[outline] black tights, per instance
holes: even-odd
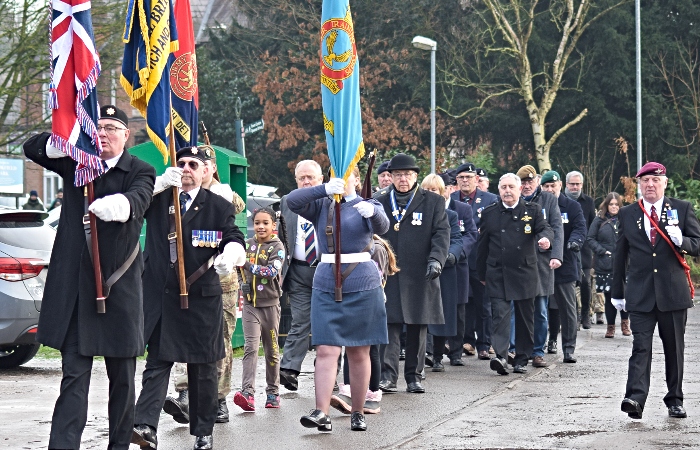
[[[548,317],[549,337],[549,341],[557,341],[561,325],[560,317],[559,313],[559,309],[548,308]]]
[[[369,390],[373,392],[379,390],[379,386],[381,375],[381,362],[379,356],[379,345],[371,345],[369,353],[370,357],[371,370],[369,386]],[[348,357],[346,352],[343,353],[343,374],[344,384],[348,385],[350,384],[349,365]]]
[[[610,291],[606,291],[608,292],[604,292],[605,300],[605,310],[606,320],[608,325],[614,325],[616,321],[617,310],[612,304],[611,299],[611,295]],[[629,317],[629,313],[626,311],[620,311],[621,320],[627,320]]]

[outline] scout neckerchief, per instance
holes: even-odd
[[[695,289],[693,284],[691,280],[690,272],[690,268],[687,262],[684,257],[677,251],[675,246],[666,235],[666,234],[662,232],[657,223],[653,220],[648,212],[644,208],[642,199],[640,197],[638,203],[643,212],[647,217],[651,225],[656,229],[658,234],[668,243],[685,272],[689,286],[691,295],[691,298],[694,298]]]
[[[400,227],[400,223],[409,207],[417,191],[418,187],[417,185],[411,196],[404,209],[402,211],[398,206],[395,196],[395,191],[391,190],[390,194],[390,198],[392,210],[392,214],[397,223],[393,226],[394,230],[398,232]]]

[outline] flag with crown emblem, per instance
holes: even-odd
[[[198,126],[198,93],[197,70],[194,33],[190,2],[189,0],[177,0],[174,9],[174,13],[178,35],[179,49],[170,55],[170,82],[172,90],[172,116],[176,140],[176,148],[188,147],[197,145]]]
[[[95,48],[91,14],[91,4],[89,0],[51,0],[50,42],[50,80],[48,105],[52,114],[52,129],[50,144],[62,151],[78,163],[75,174],[74,182],[76,186],[82,186],[92,181],[105,172],[99,155],[102,151],[96,128],[99,112],[95,87],[101,70],[99,58]]]
[[[170,54],[178,49],[178,39],[171,0],[128,0],[123,40],[125,44],[122,65],[121,83],[129,97],[131,105],[138,110],[146,120],[148,135],[163,156],[165,164],[168,160],[168,144],[170,136],[171,103],[170,62]]]
[[[352,171],[365,152],[362,134],[362,128],[359,85],[359,63],[349,2],[348,0],[323,0],[320,38],[321,46],[321,57],[320,61],[323,119],[329,157],[333,176],[347,180]]]

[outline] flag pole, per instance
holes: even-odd
[[[96,220],[95,216],[92,212],[88,212],[91,238],[91,248],[93,259],[93,265],[96,288],[96,308],[98,314],[103,314],[106,312],[105,303],[105,298],[103,294],[102,276]],[[88,204],[92,204],[95,201],[94,186],[93,182],[88,182],[86,189],[86,193],[88,200]]]
[[[180,305],[181,309],[189,309],[184,262],[184,250],[182,236],[182,228],[179,196],[178,187],[173,186],[173,201],[175,218],[176,246],[178,265],[178,276],[180,291]],[[176,167],[175,132],[171,114],[169,125],[170,138],[169,142],[170,167]]]
[[[376,150],[371,152],[370,151],[367,170],[363,184],[361,194],[361,198],[368,199],[372,198],[372,174],[376,159]]]

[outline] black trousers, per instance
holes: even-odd
[[[462,349],[463,337],[463,331],[465,328],[465,324],[466,304],[457,304],[457,335],[448,337],[442,336],[433,336],[433,352],[435,356],[435,361],[441,361],[444,351],[446,342],[449,344],[449,350],[448,357],[451,361],[457,359],[461,359],[463,348]]]
[[[665,375],[668,392],[664,398],[665,406],[678,406],[683,405],[683,397],[682,386],[684,363],[684,336],[687,319],[687,309],[665,312],[661,312],[656,307],[649,313],[635,312],[630,312],[630,319],[633,336],[633,343],[632,354],[629,360],[628,378],[626,387],[625,398],[631,398],[644,407],[648,394],[650,382],[652,354],[652,346],[654,330],[657,324],[664,351],[665,363]]]
[[[88,396],[93,360],[92,356],[84,356],[78,353],[78,338],[77,317],[73,316],[61,351],[63,377],[61,382],[60,393],[53,412],[48,449],[80,449],[81,435],[87,422]],[[133,426],[135,389],[134,382],[136,357],[122,358],[104,357],[109,383],[108,413],[109,423],[109,441],[107,446],[108,450],[129,449]]]
[[[534,327],[534,298],[513,301],[515,316],[515,346],[516,350],[515,363],[517,365],[526,366],[534,345],[533,331]],[[493,313],[493,324],[492,343],[496,354],[502,358],[507,359],[508,350],[510,345],[511,301],[505,299],[491,298],[491,302]]]
[[[189,394],[190,433],[194,436],[212,435],[217,413],[218,383],[216,362],[209,363],[187,363]],[[133,424],[145,424],[157,429],[161,412],[167,394],[169,377],[173,362],[159,360],[149,354],[142,378],[142,390],[136,404]]]
[[[617,310],[612,304],[611,299],[611,292],[609,291],[604,292],[605,302],[605,311],[606,321],[608,325],[615,325],[616,320]],[[629,313],[623,310],[624,311],[620,311],[620,316],[621,320],[629,319]]]
[[[406,336],[405,351],[406,355],[404,369],[404,377],[407,383],[416,382],[420,380],[420,371],[423,365],[419,365],[419,361],[424,361],[426,346],[427,325],[419,324],[406,324]],[[388,323],[388,332],[389,344],[380,347],[383,351],[382,364],[382,379],[394,382],[398,379],[400,345],[400,336],[403,328],[403,324],[393,323]]]
[[[583,275],[580,284],[581,310],[581,318],[587,313],[590,318],[591,310],[591,298],[592,292],[591,288],[592,274],[592,268],[583,268]]]
[[[465,320],[463,343],[468,343],[473,346],[479,351],[488,351],[491,346],[492,322],[492,312],[491,301],[486,292],[486,288],[479,280],[476,271],[470,270],[470,286],[472,295],[469,297],[469,301],[466,305]]]

